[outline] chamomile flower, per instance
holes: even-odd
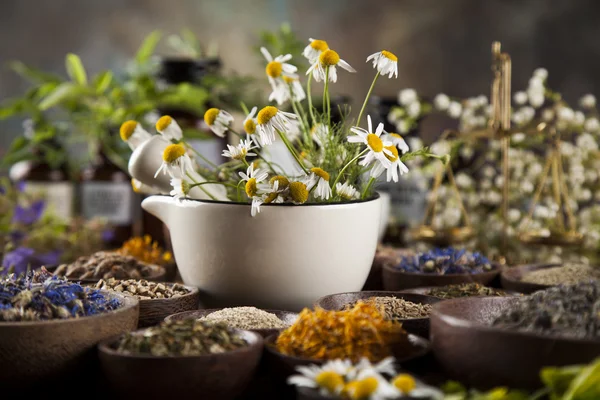
[[[297,115],[290,113],[281,111],[272,106],[266,106],[258,112],[257,119],[257,129],[259,136],[259,142],[261,146],[269,145],[272,144],[276,137],[276,131],[286,132],[289,128],[290,121],[297,119]]]
[[[337,183],[336,186],[336,193],[344,200],[351,201],[359,198],[359,192],[352,185],[347,182],[343,183],[345,184]]]
[[[165,115],[158,119],[155,125],[156,129],[165,139],[170,140],[181,140],[183,136],[182,130],[174,119],[171,116]]]
[[[180,201],[187,197],[191,188],[189,183],[185,180],[180,178],[172,178],[170,182],[173,189],[170,193],[171,196],[174,196],[175,199]]]
[[[260,206],[264,203],[263,198],[258,196],[254,196],[252,199],[251,208],[251,216],[254,217],[259,213],[260,213]]]
[[[386,50],[382,50],[369,56],[366,61],[368,62],[372,60],[373,62],[373,67],[382,75],[387,75],[390,79],[394,74],[397,79],[398,75],[398,59],[396,55]]]
[[[290,376],[287,381],[288,384],[307,388],[318,389],[319,393],[324,396],[337,395],[341,393],[345,385],[344,377],[349,372],[352,367],[352,363],[348,360],[338,360],[330,360],[321,366],[313,365],[295,367],[299,374]]]
[[[390,156],[386,154],[387,159],[391,161],[391,165],[386,167],[386,166],[379,162],[376,162],[372,168],[370,173],[372,177],[377,178],[382,174],[384,170],[387,170],[387,175],[386,177],[388,182],[393,181],[398,183],[398,175],[402,175],[409,172],[407,167],[400,159],[397,148],[394,146],[385,147],[393,154]]]
[[[205,112],[204,116],[204,120],[211,130],[215,134],[220,137],[225,137],[225,133],[229,128],[234,119],[229,113],[223,110],[216,108],[210,108]]]
[[[399,391],[382,376],[379,374],[372,371],[359,373],[360,379],[352,380],[346,384],[344,391],[349,398],[355,400],[383,400],[398,397]]]
[[[411,398],[419,398],[435,400],[440,400],[444,399],[444,394],[438,389],[419,383],[409,374],[400,374],[391,379],[391,384],[399,391],[401,396],[408,396]]]
[[[348,63],[341,59],[338,53],[331,49],[327,49],[321,53],[308,70],[306,74],[314,73],[313,74],[314,79],[318,82],[324,81],[326,79],[327,71],[327,67],[329,67],[328,78],[330,82],[337,82],[337,72],[336,67],[339,66],[349,72],[357,72]]]
[[[273,58],[267,49],[263,47],[259,50],[261,51],[268,63],[265,69],[266,74],[273,89],[275,91],[277,87],[283,84],[285,87],[285,83],[282,78],[286,76],[291,77],[296,77],[297,66],[296,67],[286,62],[292,59],[292,54],[281,55]]]
[[[253,145],[252,141],[249,137],[245,140],[242,139],[238,145],[233,146],[228,144],[227,146],[228,150],[223,150],[222,156],[231,158],[235,160],[244,160],[248,156],[252,156],[257,155],[249,151],[257,147]]]
[[[393,156],[393,153],[387,148],[392,145],[392,142],[388,140],[382,140],[380,136],[383,132],[384,125],[381,122],[373,133],[371,117],[368,115],[368,130],[358,127],[352,127],[351,130],[356,135],[348,137],[348,141],[352,143],[363,143],[367,145],[369,151],[363,158],[359,165],[368,166],[372,161],[377,160],[386,168],[392,165],[386,156]]]
[[[156,172],[154,177],[157,177],[161,171],[166,174],[168,173],[173,178],[179,177],[180,178],[185,176],[189,171],[194,171],[192,162],[184,147],[180,144],[170,144],[163,150],[163,162]]]
[[[330,177],[329,173],[318,167],[310,168],[311,173],[309,177],[307,186],[309,191],[316,185],[315,193],[315,197],[319,198],[328,199],[332,196],[332,191],[329,182]]]
[[[252,162],[245,173],[239,172],[240,177],[246,182],[245,186],[245,190],[248,197],[253,198],[259,193],[258,185],[268,177],[268,172],[260,172],[260,169],[254,169],[254,165]]]
[[[310,43],[303,51],[303,56],[308,59],[310,64],[314,64],[319,57],[323,51],[325,51],[329,49],[327,42],[323,40],[314,39],[310,38]]]
[[[300,102],[306,98],[306,94],[302,86],[297,77],[292,77],[284,76],[283,79],[286,84],[288,97],[295,101]]]
[[[301,204],[305,203],[308,199],[309,195],[309,191],[306,183],[299,181],[289,182],[289,194],[291,201],[295,204]]]
[[[315,143],[321,147],[323,147],[327,141],[329,137],[329,126],[322,123],[317,123],[312,127],[310,132],[311,136]]]
[[[123,123],[120,128],[120,136],[122,140],[126,142],[133,151],[136,148],[144,142],[153,136],[145,130],[138,122],[133,120],[130,120]]]
[[[408,145],[402,136],[396,133],[389,133],[383,138],[389,141],[400,150],[402,154],[406,153],[410,150]]]

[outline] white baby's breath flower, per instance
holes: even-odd
[[[452,101],[448,107],[448,115],[453,118],[458,118],[461,116],[462,110],[462,106],[459,102],[453,101]]]
[[[155,126],[157,131],[167,140],[181,140],[183,136],[182,130],[174,119],[168,115],[164,115],[157,121]]]
[[[205,122],[209,127],[213,133],[220,137],[224,137],[227,131],[231,125],[234,119],[229,113],[223,110],[216,108],[210,108],[205,112],[204,117]]]
[[[584,130],[588,132],[593,133],[597,132],[600,128],[600,123],[597,118],[593,117],[588,119],[587,119],[584,124]]]
[[[478,107],[483,107],[487,105],[488,104],[488,100],[487,96],[483,95],[480,95],[476,97],[476,103]]]
[[[567,107],[561,107],[558,111],[558,119],[563,121],[566,122],[571,122],[574,120],[575,114],[573,110],[571,108]]]
[[[511,137],[511,141],[514,143],[520,143],[524,141],[526,137],[525,133],[519,132],[514,134]]]
[[[398,75],[398,59],[396,55],[386,50],[382,50],[369,56],[366,60],[368,62],[372,60],[373,62],[373,67],[382,75],[387,75],[390,79],[394,74],[397,79]]]
[[[290,113],[281,111],[272,106],[266,106],[258,112],[257,119],[257,128],[259,136],[259,144],[263,146],[272,144],[276,140],[276,131],[285,132],[289,130],[291,121],[297,119],[297,115]]]
[[[182,178],[186,176],[188,172],[194,172],[192,162],[184,147],[179,144],[170,144],[164,149],[162,158],[163,158],[162,164],[156,172],[154,177],[157,177],[161,171],[166,174],[168,173],[172,178]]]
[[[357,72],[347,62],[341,59],[338,53],[331,49],[327,49],[320,54],[318,58],[307,71],[307,75],[312,73],[315,80],[318,82],[325,81],[327,73],[327,68],[329,68],[328,77],[330,82],[337,82],[337,72],[336,67],[339,66],[349,72]]]
[[[329,184],[329,180],[330,176],[327,172],[320,168],[315,167],[310,169],[311,173],[306,184],[309,191],[316,185],[315,194],[315,198],[321,198],[326,200],[330,198],[332,194],[331,188]]]
[[[538,78],[542,80],[546,80],[548,76],[548,71],[544,68],[538,68],[533,72],[534,77]]]
[[[588,133],[584,133],[580,135],[579,135],[576,141],[576,146],[587,151],[594,151],[598,150],[598,144],[594,137],[590,134]],[[582,168],[582,174],[583,172],[583,166]]]
[[[447,110],[450,104],[450,99],[446,94],[440,93],[434,98],[434,105],[436,109],[440,111],[444,111]]]
[[[417,92],[413,89],[407,88],[409,89],[404,89],[399,92],[398,101],[401,105],[406,106],[418,100]]]
[[[528,93],[529,102],[534,108],[538,108],[540,107],[544,104],[545,98],[545,97],[543,92],[535,91],[531,91],[529,92]]]
[[[585,121],[585,117],[584,113],[580,111],[577,111],[574,113],[573,122],[576,126],[583,126],[583,125]]]
[[[405,134],[409,132],[410,130],[411,125],[409,121],[407,120],[401,119],[395,124],[396,126],[396,128],[400,133]]]
[[[410,103],[407,107],[407,112],[409,116],[413,118],[417,118],[420,114],[421,110],[421,104],[417,101]]]
[[[382,138],[385,140],[389,141],[400,150],[403,155],[409,151],[409,147],[403,137],[396,133],[388,133]]]
[[[336,186],[336,193],[343,199],[348,201],[358,199],[359,197],[359,193],[352,185],[347,182],[343,183],[345,184],[337,183]]]
[[[253,143],[249,136],[248,136],[246,140],[241,139],[239,144],[234,146],[227,144],[228,150],[223,150],[222,156],[231,158],[237,160],[244,160],[248,156],[252,156],[257,155],[249,151],[257,147],[253,145]]]
[[[472,179],[466,174],[461,172],[456,175],[455,181],[458,187],[463,189],[467,189],[471,187],[473,183]]]
[[[594,95],[590,94],[585,94],[580,100],[580,104],[583,108],[590,109],[594,108],[596,105],[596,99]]]
[[[122,140],[126,142],[133,151],[140,145],[153,136],[144,129],[137,121],[130,120],[122,124],[120,128],[120,136]]]
[[[554,111],[551,109],[544,109],[542,112],[542,120],[546,122],[549,122],[553,120],[555,115]]]
[[[185,198],[186,198],[190,190],[190,185],[185,179],[177,178],[172,178],[170,183],[173,188],[170,193],[171,196],[174,196],[175,199],[180,201]]]
[[[384,125],[381,122],[373,133],[371,117],[368,115],[368,130],[358,127],[352,127],[351,131],[356,135],[348,137],[348,141],[352,143],[364,143],[367,147],[369,151],[363,158],[359,165],[368,166],[372,161],[377,160],[386,168],[392,165],[386,156],[393,156],[392,152],[387,147],[393,144],[389,141],[383,141],[380,137],[383,132]]]
[[[319,57],[322,52],[329,49],[327,42],[323,40],[314,39],[310,38],[310,42],[303,51],[303,56],[308,59],[309,63],[313,64],[317,61]]]
[[[523,91],[518,91],[520,92],[516,92],[513,97],[514,100],[517,105],[524,105],[527,101],[528,100],[527,93]]]

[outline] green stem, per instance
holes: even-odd
[[[278,133],[284,143],[290,152],[304,172],[305,172],[308,176],[309,172],[303,164],[298,156],[284,133],[278,130],[277,131]]]
[[[202,185],[209,184],[218,184],[235,188],[238,186],[232,184],[218,181],[206,181],[204,182],[197,182],[191,185],[190,184],[190,188],[194,187],[198,187]]]
[[[211,198],[211,199],[216,201],[216,198],[202,187],[201,188],[201,184],[194,179],[189,173],[186,173],[186,175],[195,183],[193,184],[197,184],[204,193]]]
[[[241,102],[240,105],[242,109],[246,116],[249,114],[249,111],[247,107],[244,102]]]
[[[374,182],[375,182],[376,178],[372,177],[371,177],[365,189],[362,194],[361,198],[364,199],[369,191]]]
[[[329,73],[329,66],[326,67],[325,79],[323,97],[323,112],[327,111],[327,117],[328,125],[330,125],[330,105],[328,99],[329,99],[328,95]]]
[[[379,71],[376,74],[372,83],[365,99],[359,114],[356,124],[356,126],[360,126],[361,119],[367,104],[376,82],[380,74]]]
[[[312,78],[312,72],[311,72],[308,79],[307,84],[307,98],[308,102],[309,112],[312,122],[313,125],[316,125],[316,119],[314,115],[314,112],[312,102],[311,86]]]
[[[301,125],[302,126],[303,138],[306,146],[306,143],[307,145],[309,139],[308,128],[305,124],[305,122],[300,114],[298,107],[296,103],[293,98],[292,99],[291,97],[290,102],[292,105],[294,112],[300,119]],[[291,84],[289,84],[290,90],[291,92]]]
[[[205,157],[199,152],[195,149],[188,143],[184,141],[185,146],[193,152],[200,158],[212,167],[216,169],[218,169],[218,166],[209,160]]]
[[[367,148],[364,150],[352,159],[345,165],[337,176],[332,185],[332,191],[333,195],[335,195],[336,189],[336,184],[337,184],[347,168],[360,157],[368,152],[369,148]]]

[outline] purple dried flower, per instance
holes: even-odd
[[[18,274],[26,272],[31,263],[31,259],[35,252],[33,249],[26,247],[18,247],[18,248],[5,254],[2,262],[2,266],[5,270],[9,268],[14,268],[14,272]]]
[[[18,205],[15,208],[15,212],[13,216],[13,223],[18,223],[28,225],[32,224],[39,220],[43,213],[45,209],[45,203],[42,199],[34,202],[29,208]]]
[[[20,181],[15,184],[16,189],[20,192],[24,192],[26,184],[25,181]]]
[[[102,241],[105,242],[110,242],[115,239],[115,234],[114,230],[110,229],[105,229],[102,233]]]

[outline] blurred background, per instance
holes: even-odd
[[[117,74],[124,69],[146,36],[156,28],[169,35],[187,27],[195,33],[202,45],[217,45],[224,69],[262,77],[264,65],[260,55],[255,50],[262,30],[276,30],[287,21],[300,40],[307,41],[309,37],[326,39],[333,48],[361,73],[347,76],[331,89],[361,100],[371,82],[370,65],[364,63],[366,56],[380,49],[387,49],[399,55],[399,78],[377,86],[377,94],[395,96],[401,88],[413,87],[420,93],[431,95],[441,92],[460,97],[488,94],[490,81],[490,48],[492,41],[499,40],[513,59],[513,87],[524,87],[534,69],[541,66],[549,69],[551,85],[569,98],[575,98],[585,92],[597,93],[600,82],[600,45],[597,40],[600,35],[600,4],[593,0],[486,0],[425,1],[421,0],[302,0],[221,0],[217,1],[199,0],[105,0],[72,1],[3,0],[0,4],[0,101],[23,93],[29,85],[4,66],[7,61],[20,60],[26,64],[65,76],[64,57],[69,52],[77,53],[90,73],[111,69]],[[19,118],[0,122],[0,153],[21,130]],[[160,43],[156,54],[170,54],[165,44]]]

